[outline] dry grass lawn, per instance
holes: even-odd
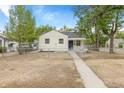
[[[112,54],[101,52],[95,52],[91,51],[90,53],[86,53],[82,55],[80,54],[79,54],[82,59],[85,60],[85,61],[88,65],[97,75],[98,76],[101,78],[108,87],[116,87],[121,88],[119,87],[124,87],[124,55],[116,54]]]
[[[65,87],[84,87],[79,75],[76,69],[72,59],[68,53],[54,53],[50,52],[52,53],[37,53],[33,54],[17,55],[10,56],[2,58],[0,56],[0,87],[14,87],[19,88],[19,87],[23,88],[27,87],[29,88],[36,87],[40,88],[41,87],[45,87],[49,88],[54,87],[54,88],[58,87],[62,88],[61,87],[67,88]]]

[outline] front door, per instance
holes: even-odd
[[[70,40],[69,43],[69,49],[73,49],[73,40]]]

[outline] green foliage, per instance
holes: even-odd
[[[35,24],[35,20],[32,16],[31,12],[28,10],[27,10],[25,14],[25,31],[24,36],[25,34],[24,38],[25,36],[24,40],[28,42],[32,42],[36,39],[36,35]]]
[[[100,42],[100,47],[105,47],[106,42],[109,40],[108,36],[101,34],[100,35],[100,39],[99,44]]]
[[[124,7],[122,6],[116,6],[112,5],[114,6],[105,6],[103,7],[104,11],[101,15],[101,19],[99,20],[100,26],[100,27],[106,35],[113,35],[121,28],[124,21],[123,19],[124,13],[124,9],[123,11]]]
[[[92,39],[88,38],[85,40],[84,39],[84,44],[87,45],[92,45]]]
[[[32,16],[31,12],[25,9],[24,6],[20,5],[16,6],[12,6],[9,11],[9,21],[6,25],[5,28],[5,32],[4,32],[9,39],[12,40],[19,42],[19,44],[21,43],[28,42],[32,42],[36,37],[35,24],[35,20]]]
[[[35,20],[32,15],[31,12],[31,11],[25,9],[25,7],[21,5],[16,5],[18,6],[12,6],[9,11],[9,22],[6,24],[4,34],[11,40],[13,40],[19,43],[19,48],[21,48],[21,44],[24,43],[33,42],[36,38],[35,24]],[[19,53],[20,54],[21,54],[20,50]]]
[[[115,38],[119,39],[123,39],[124,41],[124,32],[119,31],[119,33],[118,31],[115,35]]]
[[[84,36],[86,38],[87,44],[94,44],[95,40],[95,36],[94,32],[91,31],[91,27],[87,25],[89,24],[87,23],[85,18],[83,19],[81,19],[77,24],[77,28],[80,32],[80,34]]]
[[[61,28],[60,27],[60,31],[63,32],[68,32],[73,31],[73,29],[68,27],[65,25]]]
[[[119,6],[113,5],[109,6],[105,5],[101,6],[97,5],[93,6],[92,5],[88,6],[76,6],[75,10],[74,8],[74,13],[79,19],[78,23],[77,24],[78,28],[81,33],[82,34],[86,36],[86,39],[90,39],[89,38],[94,42],[94,40],[95,40],[96,45],[100,44],[100,46],[103,46],[104,44],[105,43],[100,41],[104,41],[107,40],[103,37],[101,36],[105,35],[110,38],[110,42],[112,42],[110,46],[110,52],[113,52],[113,40],[111,40],[115,37],[114,36],[118,30],[122,27],[124,21],[123,16],[124,18],[124,6],[117,5]],[[94,28],[94,34],[91,29]],[[93,36],[90,36],[91,35]]]
[[[120,44],[119,43],[118,48],[123,48],[123,46],[124,45]]]
[[[98,19],[99,18],[96,18],[95,14],[95,10],[97,10],[97,7],[87,6],[77,6],[79,7],[75,7],[74,11],[75,15],[76,16],[80,19],[79,20],[77,23],[77,27],[80,32],[87,40],[86,39],[87,43],[89,40],[89,44],[90,44],[94,45],[96,43],[96,39],[97,37],[98,39],[99,34],[98,30],[97,32],[98,28],[98,21],[97,23]],[[94,31],[92,30],[94,27]],[[99,43],[99,40],[97,39],[98,41]]]
[[[5,52],[6,52],[7,48],[6,50],[6,47],[4,47],[0,46],[0,53]]]
[[[48,32],[52,30],[55,30],[56,28],[48,25],[45,25],[41,26],[36,29],[37,37],[38,39],[39,35],[40,35],[44,33],[44,32]]]

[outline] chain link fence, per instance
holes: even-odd
[[[113,48],[113,52],[119,54],[124,54],[124,48]],[[109,52],[110,48],[101,48],[98,50],[105,52]]]
[[[34,54],[32,53],[36,54],[34,53],[40,53],[45,54],[45,57],[49,58],[51,55],[57,52],[62,53],[70,51],[74,51],[81,55],[90,54],[91,53],[95,55],[95,54],[103,56],[107,54],[109,54],[109,48],[99,48],[99,50],[100,51],[95,51],[98,50],[98,49],[94,48],[88,48],[84,47],[86,48],[81,48],[77,50],[71,49],[65,49],[59,48],[55,49],[57,48],[52,48],[48,49],[46,48],[47,51],[40,50],[38,49],[34,49],[34,50],[30,48],[31,49],[27,48],[29,49],[23,48],[19,50],[20,51],[24,53],[22,54]],[[17,51],[11,52],[5,52],[3,50],[1,54],[0,52],[0,57],[7,57],[8,56],[19,55],[18,48],[17,47]],[[114,54],[119,54],[124,55],[124,48],[113,48]]]

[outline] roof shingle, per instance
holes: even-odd
[[[69,39],[70,38],[82,38],[84,37],[79,34],[80,33],[72,32],[60,32],[63,34],[67,35]]]

